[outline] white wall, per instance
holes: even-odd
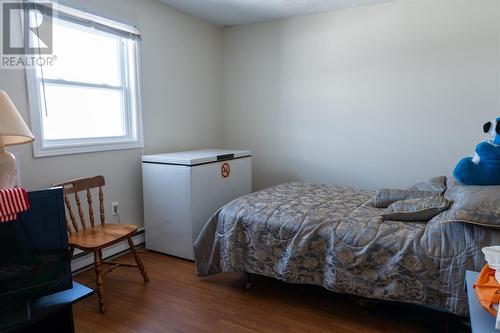
[[[219,146],[254,150],[254,189],[290,180],[300,180],[351,185],[360,187],[401,186],[435,175],[450,173],[461,155],[472,153],[475,144],[482,139],[481,128],[484,121],[499,115],[500,67],[500,6],[497,0],[400,0],[392,3],[223,29],[209,25],[157,2],[148,0],[70,0],[76,5],[106,16],[138,25],[142,33],[142,95],[146,153]],[[111,201],[120,201],[122,222],[143,224],[140,162],[141,150],[126,150],[33,159],[30,144],[13,148],[20,153],[22,181],[30,190],[69,178],[104,174],[109,184],[106,194],[108,212]],[[0,88],[7,91],[29,124],[29,116],[24,72],[16,70],[0,70]]]
[[[218,144],[218,123],[220,111],[221,51],[221,30],[154,1],[114,0],[73,0],[69,2],[80,8],[85,8],[92,12],[138,26],[142,33],[141,55],[142,59],[142,83],[143,117],[146,153],[151,153],[200,147],[212,147]],[[105,193],[108,214],[112,201],[120,201],[121,223],[133,223],[143,226],[141,166],[140,161],[142,151],[138,149],[104,152],[33,159],[31,144],[11,148],[19,153],[23,185],[31,189],[44,187],[58,181],[79,177],[103,174],[109,184]],[[24,71],[1,69],[0,74],[0,88],[10,95],[25,120],[30,124]]]
[[[223,141],[226,146],[249,149],[254,152],[254,189],[294,179],[309,181],[350,185],[361,187],[403,186],[435,175],[450,174],[460,156],[472,153],[476,143],[482,139],[482,124],[500,114],[499,105],[500,54],[499,49],[500,15],[498,0],[401,0],[384,4],[224,29],[224,56]]]

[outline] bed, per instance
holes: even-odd
[[[373,204],[382,191],[376,192],[337,186],[310,184],[294,182],[271,187],[239,198],[225,205],[207,222],[194,245],[197,274],[203,276],[226,272],[245,272],[276,278],[285,282],[318,285],[335,292],[345,293],[369,298],[418,304],[463,316],[467,315],[467,305],[464,287],[465,270],[480,270],[485,263],[480,251],[482,247],[500,243],[500,230],[483,223],[475,212],[461,215],[451,209],[469,196],[474,196],[484,203],[483,187],[464,187],[446,177],[437,177],[428,181],[417,184],[405,191],[412,193],[432,192],[450,199],[451,206],[427,221],[400,221],[388,219],[381,216],[382,209]],[[487,194],[493,214],[500,214],[497,209],[500,190],[496,187]]]

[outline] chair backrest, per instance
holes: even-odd
[[[81,192],[86,192],[86,196],[88,205],[88,213],[90,221],[90,228],[95,228],[95,221],[91,189],[98,189],[99,208],[100,224],[104,226],[105,222],[104,197],[103,192],[103,186],[105,186],[105,180],[103,176],[95,176],[97,177],[75,179],[55,184],[52,186],[58,186],[63,187],[64,193],[64,199],[69,217],[71,221],[72,229],[66,217],[67,230],[70,235],[73,234],[73,230],[77,233],[80,229],[87,230],[89,227],[85,218],[84,210],[78,193]],[[76,204],[80,222],[79,226],[72,208],[72,204],[70,198],[72,195]]]

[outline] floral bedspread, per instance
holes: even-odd
[[[442,214],[427,222],[407,222],[383,220],[379,215],[381,210],[371,204],[375,192],[335,186],[298,183],[288,183],[262,190],[237,199],[221,208],[206,224],[194,245],[197,274],[203,276],[223,272],[248,272],[276,278],[287,282],[319,285],[333,291],[377,299],[399,301],[427,306],[464,316],[468,313],[464,287],[465,270],[480,270],[485,263],[480,248],[500,242],[500,231],[469,224],[442,222]]]

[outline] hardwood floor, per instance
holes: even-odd
[[[96,295],[78,304],[74,308],[77,333],[112,332],[300,332],[333,332],[346,333],[361,332],[365,333],[380,332],[443,332],[442,315],[432,312],[422,312],[413,308],[401,309],[401,305],[378,305],[370,309],[361,308],[347,296],[335,294],[319,287],[291,285],[271,279],[258,277],[250,291],[243,290],[244,276],[241,274],[217,275],[200,279],[195,274],[194,264],[188,261],[152,252],[140,252],[151,281],[147,284],[143,284],[141,275],[137,269],[120,268],[106,276],[105,283],[106,306],[107,312],[99,315]],[[75,278],[78,282],[91,285],[93,270],[82,273]],[[132,255],[126,254],[119,261],[133,261]]]

